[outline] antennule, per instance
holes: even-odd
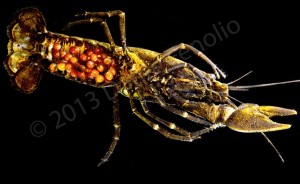
[[[245,74],[237,79],[233,81],[228,83],[228,85],[230,85],[242,79],[247,76],[251,73],[253,72],[251,71],[249,71],[249,72]]]

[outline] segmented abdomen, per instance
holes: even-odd
[[[117,64],[116,59],[112,56],[112,52],[107,48],[101,45],[96,41],[84,39],[76,37],[69,37],[64,35],[52,33],[47,33],[46,39],[43,45],[45,49],[44,58],[50,61],[47,63],[45,68],[51,72],[51,73],[66,77],[68,79],[95,86],[102,86],[110,83],[116,78],[117,70]]]

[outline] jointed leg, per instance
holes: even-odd
[[[185,49],[191,51],[196,55],[201,58],[211,66],[215,74],[218,79],[220,78],[220,74],[224,79],[226,76],[211,60],[205,55],[200,51],[193,47],[187,44],[183,43],[182,43],[168,49],[159,55],[158,56],[155,62],[153,62],[151,66],[153,66],[162,61],[165,57],[169,56],[175,52],[179,50],[181,50]]]
[[[176,108],[171,105],[167,104],[161,99],[158,98],[158,99],[160,106],[171,112],[176,114],[188,120],[201,124],[207,125],[211,125],[211,123],[203,119],[197,117],[190,114],[186,111],[181,110]]]
[[[95,22],[95,20],[104,20],[101,18],[109,18],[115,16],[119,16],[119,22],[120,34],[121,44],[124,52],[128,51],[127,50],[126,41],[126,35],[125,28],[126,30],[125,23],[125,13],[119,10],[113,10],[115,11],[101,12],[86,12],[83,14],[79,14],[75,16],[80,17],[85,17],[85,19],[76,21],[77,22],[89,20],[93,20],[88,22],[92,23],[90,22]]]
[[[220,127],[225,127],[225,125],[221,124],[222,123],[216,124],[212,124],[208,127],[198,131],[190,132],[186,130],[179,127],[173,123],[169,122],[157,117],[153,114],[151,113],[147,107],[145,101],[141,102],[144,112],[149,116],[157,121],[170,128],[183,135],[187,136],[192,139],[190,140],[200,139],[202,134],[208,133]]]
[[[164,125],[169,128],[181,134],[186,136],[190,136],[191,134],[192,133],[188,131],[182,128],[181,128],[173,123],[170,122],[160,118],[156,116],[152,113],[150,111],[148,108],[148,107],[145,101],[140,101],[140,102],[145,113],[150,117]]]
[[[96,23],[100,23],[102,26],[104,30],[106,38],[108,39],[108,41],[112,47],[115,47],[115,43],[113,39],[109,28],[107,24],[104,19],[98,18],[89,18],[91,19],[78,20],[73,22],[69,22],[64,28],[64,30],[66,30],[73,26],[83,24]]]
[[[86,17],[102,17],[109,18],[115,16],[119,16],[119,26],[120,32],[121,44],[124,51],[126,48],[126,34],[125,29],[126,31],[125,22],[125,13],[123,11],[117,10],[112,10],[114,11],[102,12],[85,12],[84,15]]]
[[[194,136],[199,137],[206,133],[210,133],[209,132],[221,127],[225,127],[226,126],[220,123],[216,123],[218,124],[214,124],[209,127],[203,129],[192,133],[193,138]]]
[[[201,117],[213,123],[215,123],[215,114],[213,113],[211,113],[212,107],[209,103],[190,100],[184,98],[174,90],[168,87],[165,90],[170,97],[177,102],[175,103],[180,106],[187,111],[192,112],[190,113],[197,115],[195,116]]]
[[[110,157],[114,151],[115,148],[118,142],[120,135],[120,127],[121,129],[119,114],[119,108],[118,95],[118,91],[117,86],[114,90],[113,103],[113,108],[114,126],[115,130],[112,143],[111,144],[109,148],[104,157],[103,156],[98,166],[100,166],[104,163],[107,162]]]
[[[201,136],[202,135],[209,132],[221,127],[225,127],[225,125],[221,123],[212,124],[210,123],[209,122],[210,126],[201,130],[193,132],[190,134],[188,134],[192,136],[190,137],[196,137],[200,138]],[[171,89],[170,88],[166,89],[170,96],[171,96],[177,100],[183,105],[186,103],[188,102],[184,101],[185,100],[179,97],[181,96],[176,96],[175,91],[171,91]],[[192,103],[192,105],[197,106],[197,104],[196,102],[188,101],[189,104]],[[209,123],[207,121],[203,120],[205,123]],[[189,116],[188,118],[187,116],[186,119],[190,120]],[[185,111],[181,111],[182,113],[186,113]],[[172,107],[171,105],[170,107]],[[176,109],[175,107],[174,109]]]
[[[171,105],[165,102],[165,101],[162,96],[157,93],[156,99],[161,107],[165,108],[165,109],[186,119],[197,123],[207,125],[211,125],[211,123],[205,120],[198,117],[192,115],[187,112],[174,107]],[[154,87],[151,87],[152,90],[157,91]]]
[[[165,70],[165,73],[168,74],[172,72],[173,71],[178,70],[182,68],[188,68],[192,70],[199,78],[205,87],[206,87],[206,84],[211,85],[211,81],[204,75],[208,75],[199,69],[188,63],[179,63],[181,64],[177,64],[168,69]]]
[[[136,115],[147,124],[155,130],[157,131],[166,137],[171,139],[183,141],[187,141],[189,142],[193,141],[193,138],[189,136],[185,136],[179,135],[174,134],[163,128],[158,125],[159,124],[154,123],[139,112],[136,106],[132,97],[130,97],[130,102],[131,108],[134,114]]]

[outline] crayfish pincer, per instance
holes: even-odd
[[[240,132],[248,133],[255,132],[265,132],[282,130],[287,129],[291,127],[291,125],[287,124],[283,124],[274,122],[269,118],[276,116],[283,116],[296,115],[297,113],[295,110],[289,109],[273,106],[261,106],[254,104],[243,104],[237,108],[228,118],[224,123],[227,126],[231,129]]]

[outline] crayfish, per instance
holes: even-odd
[[[231,101],[229,91],[234,90],[243,90],[256,87],[296,82],[300,82],[300,80],[248,86],[234,86],[218,81],[227,76],[209,58],[200,51],[190,45],[181,43],[160,53],[142,48],[126,46],[125,23],[125,13],[119,10],[104,12],[86,12],[77,16],[79,20],[67,24],[66,29],[82,24],[97,23],[103,27],[108,42],[101,42],[94,40],[51,32],[46,29],[46,22],[41,12],[35,8],[24,8],[16,13],[14,20],[8,27],[9,42],[7,47],[9,51],[4,63],[7,71],[11,77],[12,83],[20,92],[29,93],[34,92],[40,81],[42,70],[75,82],[99,88],[114,87],[113,106],[113,115],[115,132],[111,145],[99,165],[107,161],[113,152],[120,136],[120,124],[118,94],[128,97],[133,113],[153,129],[168,138],[183,141],[192,141],[217,128],[226,126],[235,131],[251,133],[261,133],[289,129],[291,125],[273,122],[270,118],[274,116],[287,116],[298,114],[295,110],[272,106],[262,106],[250,103],[244,103],[238,106]],[[147,103],[155,103],[170,112],[201,125],[201,130],[189,131],[175,124],[157,116],[149,110]],[[206,72],[170,55],[182,49],[188,50],[208,64],[211,68],[212,72]],[[119,17],[120,36],[121,42],[120,46],[116,45],[109,28],[106,19],[114,16]],[[136,103],[140,103],[142,111],[138,109]]]

